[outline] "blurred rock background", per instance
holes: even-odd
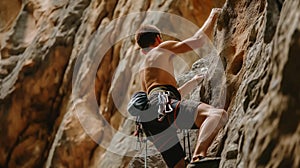
[[[209,151],[210,156],[222,156],[221,167],[300,167],[300,78],[297,74],[300,63],[300,0],[207,0],[203,1],[191,0],[126,1],[122,0],[54,0],[50,1],[34,0],[1,0],[0,5],[0,157],[0,167],[143,167],[142,151],[135,151],[135,140],[132,134],[134,130],[134,121],[126,112],[126,105],[131,94],[140,89],[137,75],[138,67],[142,60],[132,34],[143,23],[162,24],[168,22],[160,15],[155,15],[149,18],[142,13],[137,13],[125,19],[113,20],[137,12],[158,11],[181,16],[200,28],[213,7],[223,7],[215,28],[214,39],[211,43],[215,46],[214,51],[202,49],[200,53],[206,53],[198,57],[193,53],[187,53],[186,60],[174,62],[179,68],[176,76],[180,85],[190,78],[202,68],[209,65],[209,74],[201,87],[197,88],[189,98],[203,101],[226,109],[230,115],[229,123],[220,132]],[[150,143],[149,152],[156,155],[148,156],[148,167],[165,167],[164,163]],[[186,38],[197,30],[187,25],[184,34],[165,34],[164,39],[175,39]],[[169,19],[166,30],[176,30],[183,25]],[[195,141],[196,133],[190,138]]]

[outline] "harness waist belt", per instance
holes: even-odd
[[[164,92],[168,91],[169,93],[170,98],[180,100],[180,95],[178,91],[176,90],[178,93],[176,93],[178,94],[174,93],[174,89],[175,89],[177,88],[171,89],[169,87],[165,86],[158,86],[152,89],[151,90],[149,93],[149,95],[155,94],[156,92],[156,94],[160,92]]]

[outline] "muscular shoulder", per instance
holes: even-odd
[[[173,54],[178,54],[186,52],[192,50],[191,46],[193,45],[191,44],[187,44],[189,43],[193,43],[193,41],[196,41],[192,39],[194,38],[191,38],[181,42],[177,41],[170,41],[172,40],[168,41],[162,42],[158,47],[168,51]]]
[[[179,41],[169,40],[165,41],[164,41],[158,46],[162,48],[167,48],[171,46],[175,45],[179,43]]]
[[[174,46],[178,45],[179,42],[178,41],[174,41],[168,40],[169,41],[165,41],[160,44],[159,45],[157,48],[164,50],[171,53],[172,51],[173,53],[172,49],[174,48]]]

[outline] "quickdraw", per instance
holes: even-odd
[[[165,119],[166,114],[172,112],[173,110],[169,97],[170,93],[171,92],[167,91],[165,92],[159,92],[158,97],[158,121],[163,121],[164,117]]]

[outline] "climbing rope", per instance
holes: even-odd
[[[137,141],[136,150],[140,150],[142,147],[142,143],[146,144],[145,145],[144,163],[144,167],[147,168],[147,157],[148,153],[147,149],[148,151],[147,142],[147,137],[145,136],[143,136],[143,132],[142,125],[140,121],[140,117],[138,116],[136,119],[136,130],[134,134],[137,138]]]
[[[189,163],[190,162],[192,158],[191,153],[190,140],[190,136],[189,131],[190,130],[186,129],[181,130],[183,131],[183,138],[184,152],[186,156],[185,159],[185,164]],[[186,148],[186,142],[188,146],[188,153],[187,155]],[[186,141],[187,138],[187,143]]]

